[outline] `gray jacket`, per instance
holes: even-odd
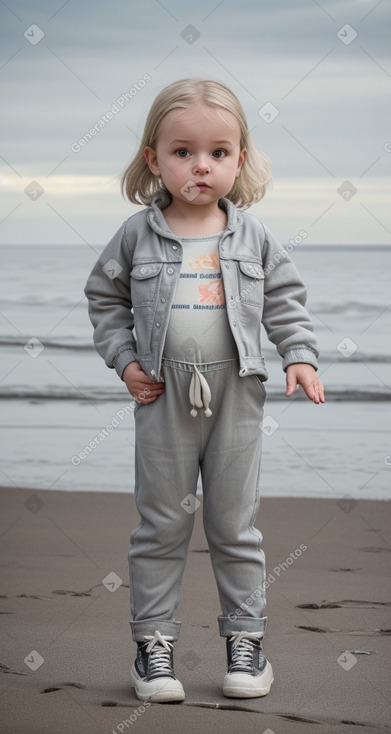
[[[181,240],[168,229],[162,210],[170,201],[169,195],[162,190],[154,196],[151,206],[128,218],[108,244],[93,267],[85,287],[90,319],[94,328],[94,345],[108,367],[115,368],[122,380],[125,367],[133,361],[138,361],[143,371],[155,381],[160,380],[162,355],[172,302],[181,268],[182,250]],[[221,198],[218,205],[227,212],[227,226],[218,243],[222,279],[229,322],[238,350],[240,375],[258,374],[263,381],[269,379],[261,347],[261,323],[283,359],[282,366],[284,370],[292,363],[310,363],[317,369],[318,348],[311,321],[305,307],[306,289],[292,261],[265,226],[251,214],[240,211],[226,198]]]

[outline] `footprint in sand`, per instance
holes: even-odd
[[[86,686],[84,685],[72,682],[64,682],[55,686],[49,687],[42,690],[40,693],[45,694],[45,693],[49,693],[61,690],[65,687],[74,687],[78,689],[82,689],[85,690]]]
[[[391,602],[381,602],[357,600],[343,600],[339,601],[331,602],[323,601],[319,603],[305,603],[296,605],[296,608],[309,609],[315,609],[313,610],[321,609],[344,608],[378,608],[386,606],[391,606]]]
[[[387,628],[372,629],[362,630],[346,630],[334,628],[313,626],[295,625],[297,629],[302,629],[307,631],[321,633],[337,633],[349,635],[355,635],[365,637],[369,636],[373,637],[382,636],[391,636],[391,629]]]

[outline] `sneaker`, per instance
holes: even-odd
[[[224,679],[223,692],[226,697],[242,698],[259,697],[268,695],[273,681],[273,674],[272,667],[263,653],[262,640],[263,632],[244,632],[234,632],[231,637],[226,639],[228,664],[228,672]]]
[[[134,684],[137,698],[143,701],[159,702],[182,701],[186,697],[181,683],[175,676],[173,666],[173,637],[162,635],[157,629],[154,635],[144,635],[145,642],[138,642],[137,656],[131,670],[131,678]]]

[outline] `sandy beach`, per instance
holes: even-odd
[[[2,731],[6,734],[53,732],[57,733],[116,734],[126,731],[195,733],[212,731],[216,734],[329,732],[383,732],[391,728],[389,685],[391,614],[390,573],[391,543],[390,503],[368,500],[339,502],[325,499],[263,498],[257,523],[263,533],[268,577],[266,653],[273,665],[275,678],[270,695],[262,699],[227,699],[220,690],[225,669],[225,646],[217,631],[218,599],[202,524],[201,507],[197,510],[195,527],[190,546],[178,619],[183,622],[180,639],[176,646],[175,667],[187,693],[185,703],[141,705],[128,681],[135,650],[128,623],[129,615],[127,553],[130,531],[139,522],[133,495],[106,493],[46,492],[16,488],[1,490],[2,624]]]

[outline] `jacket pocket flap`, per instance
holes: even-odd
[[[265,277],[263,267],[258,263],[253,262],[239,261],[239,265],[241,272],[245,274],[245,275],[254,279],[262,279]]]
[[[148,263],[137,265],[134,267],[130,274],[132,278],[139,280],[146,279],[158,275],[161,270],[163,263],[159,262],[160,263]]]

